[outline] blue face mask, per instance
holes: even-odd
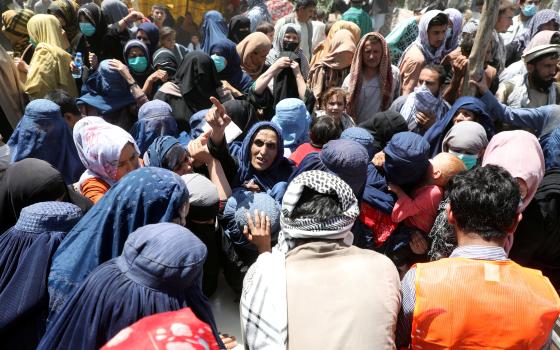
[[[79,25],[80,30],[86,37],[90,37],[94,35],[96,30],[96,28],[91,23],[87,22],[80,22]]]
[[[142,56],[141,57],[137,57],[131,58],[128,59],[128,66],[136,73],[141,73],[145,72],[148,66],[148,62],[146,57]]]
[[[224,70],[226,66],[225,58],[221,56],[213,54],[211,57],[213,61],[215,66],[218,73]]]
[[[534,4],[529,4],[531,5],[526,5],[522,8],[522,12],[524,16],[529,17],[531,17],[535,15],[537,11],[537,6]]]
[[[452,28],[450,27],[448,27],[446,31],[446,40],[450,40],[448,39],[452,38],[453,32]]]
[[[455,152],[451,150],[447,151],[451,154],[456,156],[463,161],[464,164],[467,169],[468,170],[472,169],[477,163],[478,157],[477,155],[472,155]]]

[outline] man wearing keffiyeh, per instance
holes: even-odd
[[[444,12],[436,10],[432,10],[427,12],[421,17],[419,25],[419,34],[416,40],[404,52],[399,63],[400,77],[401,79],[402,95],[406,95],[412,92],[417,85],[418,78],[421,71],[424,66],[430,64],[440,64],[443,58],[445,51],[445,44],[446,32],[448,25],[448,17]]]
[[[352,62],[350,72],[343,82],[343,87],[348,90],[348,96],[347,113],[357,122],[361,122],[367,120],[375,113],[387,110],[390,106],[398,90],[398,69],[391,65],[391,59],[389,49],[384,37],[380,34],[376,32],[366,34],[360,41]]]
[[[388,258],[372,251],[360,249],[352,245],[353,236],[350,230],[359,213],[358,202],[350,186],[333,174],[314,170],[301,173],[290,183],[283,200],[280,222],[281,228],[277,246],[270,248],[270,221],[263,213],[254,215],[254,224],[251,218],[244,232],[262,253],[245,277],[241,299],[241,319],[244,342],[248,349],[285,349],[289,347],[297,349],[326,348],[378,349],[395,347],[393,333],[400,301],[398,273]]]

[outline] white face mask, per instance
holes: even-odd
[[[9,145],[5,144],[2,146],[0,146],[0,170],[4,170],[5,169],[9,166],[11,158],[10,155],[10,150]]]

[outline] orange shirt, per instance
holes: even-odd
[[[109,189],[111,186],[101,179],[93,177],[86,180],[81,184],[80,189],[81,193],[87,198],[91,200],[94,204],[98,202]]]
[[[525,268],[512,261],[492,261],[461,258],[448,258],[429,263],[416,265],[416,297],[411,336],[413,349],[540,349],[547,340],[554,323],[560,312],[560,299],[548,279],[542,275],[540,271]]]

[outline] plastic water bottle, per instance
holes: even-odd
[[[83,62],[82,53],[80,52],[78,52],[75,57],[74,62],[75,67],[80,71],[78,72],[72,72],[72,74],[73,78],[78,79],[82,77]]]

